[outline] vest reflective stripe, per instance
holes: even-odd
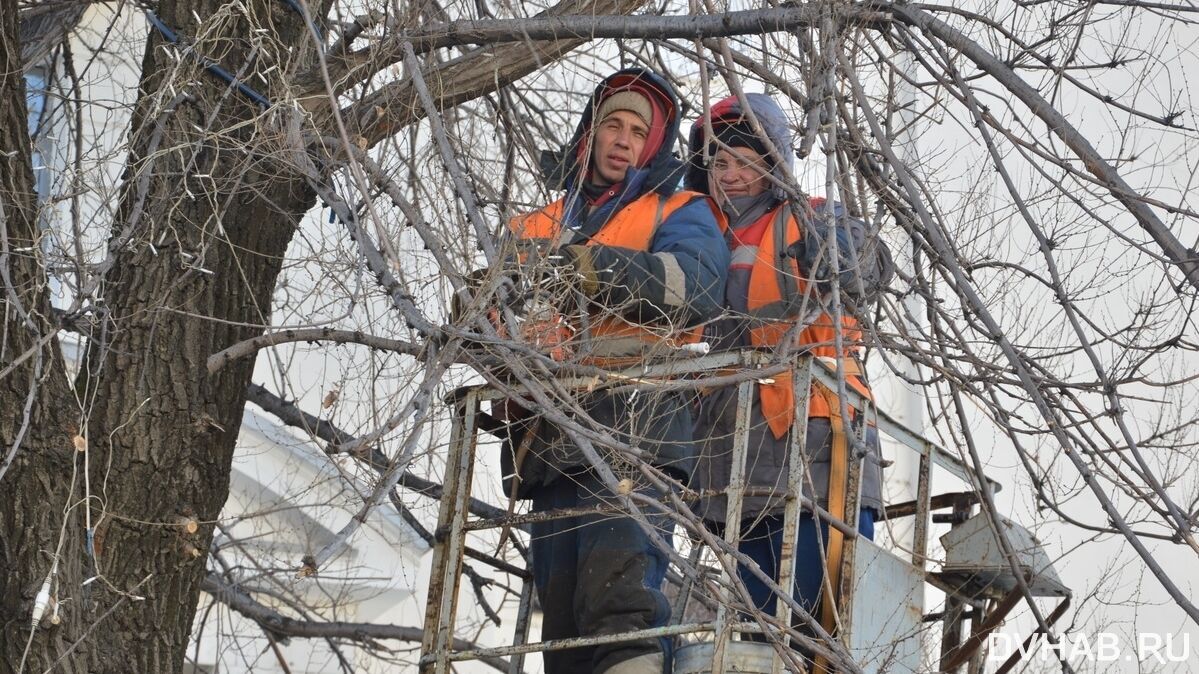
[[[667,357],[679,346],[699,341],[703,329],[681,330],[636,324],[620,317],[594,313],[579,348],[582,362],[602,367],[618,367],[635,364],[656,356]],[[648,251],[658,228],[673,212],[697,199],[708,199],[698,192],[680,191],[665,199],[656,193],[645,194],[620,209],[584,244],[620,247],[640,251]],[[563,231],[565,204],[562,198],[535,213],[513,219],[509,224],[519,246],[530,241],[555,247]],[[718,222],[723,222],[723,214],[708,201]]]
[[[744,266],[745,267],[752,267],[756,260],[758,251],[758,246],[748,245],[743,245],[732,251],[731,264],[732,267]]]
[[[759,245],[757,256],[750,274],[747,303],[750,320],[750,341],[754,347],[773,347],[779,345],[796,320],[807,293],[807,284],[799,274],[796,260],[784,256],[786,245],[800,239],[801,232],[798,224],[784,203],[778,209]],[[798,336],[796,346],[803,351],[819,357],[836,358],[835,338],[840,331],[845,347],[843,365],[847,383],[864,396],[873,399],[852,358],[853,349],[862,340],[856,319],[844,314],[839,330],[834,325],[832,315],[822,311]],[[795,414],[795,400],[791,373],[774,376],[772,383],[759,385],[762,412],[776,438],[781,438],[792,426]],[[834,417],[828,397],[812,393],[809,402],[809,417]],[[807,298],[807,305],[815,310],[818,301],[815,295]]]

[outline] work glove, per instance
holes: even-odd
[[[825,294],[832,289],[832,259],[833,249],[830,237],[834,235],[838,261],[837,280],[842,300],[846,305],[861,308],[873,302],[889,283],[894,275],[895,267],[888,248],[880,238],[870,236],[870,224],[863,219],[850,216],[841,205],[813,199],[812,204],[817,217],[817,222],[804,221],[803,234],[801,239],[787,247],[786,256],[796,259],[800,275],[806,278]],[[819,220],[827,217],[829,208],[833,209],[835,224],[831,233],[826,223]]]
[[[584,245],[572,244],[557,249],[547,258],[550,265],[547,276],[552,284],[566,284],[569,290],[577,290],[587,297],[594,297],[599,291],[598,273],[595,266],[592,248]]]
[[[809,238],[805,237],[789,245],[785,251],[785,255],[796,260],[801,275],[808,278],[813,278],[827,285],[831,276],[831,265],[829,259],[831,249],[822,238],[813,242],[809,248]],[[849,265],[849,248],[852,244],[847,231],[838,227],[836,231],[838,250],[843,268]]]
[[[895,275],[895,266],[888,247],[879,239],[867,246],[847,228],[838,227],[836,231],[839,260],[838,282],[842,299],[849,306],[863,307],[874,302]],[[821,293],[831,292],[833,274],[830,259],[831,252],[822,240],[810,242],[800,239],[786,248],[785,255],[796,260],[800,276],[804,277],[814,284]]]

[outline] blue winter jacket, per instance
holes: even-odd
[[[677,97],[672,87],[655,73],[640,69],[623,69],[599,84],[568,145],[560,152],[543,154],[542,167],[550,188],[565,189],[567,209],[564,225],[571,232],[565,243],[586,242],[615,212],[654,192],[668,197],[679,189],[685,164],[672,155],[672,141],[678,137],[680,117]],[[647,252],[599,244],[590,247],[595,269],[600,271],[600,292],[589,300],[642,324],[696,325],[718,316],[722,309],[726,275],[730,260],[728,248],[706,196],[697,195],[695,201],[671,213],[658,227]],[[593,112],[607,92],[627,86],[631,80],[653,88],[667,111],[664,143],[645,167],[629,170],[620,193],[590,212],[580,190],[583,170],[579,150],[591,133]],[[686,480],[695,466],[696,452],[689,400],[680,392],[601,393],[581,393],[576,402],[588,415],[578,420],[646,452],[652,462]],[[520,474],[515,493],[528,498],[541,487],[563,476],[587,471],[589,464],[566,434],[553,424],[528,419],[516,424],[503,452],[504,475]],[[671,257],[686,277],[682,302],[671,289],[665,257]],[[518,469],[513,456],[523,434],[532,430],[537,433]]]
[[[666,197],[678,191],[686,165],[673,155],[672,139],[677,138],[680,124],[677,97],[671,86],[651,71],[633,68],[620,71],[605,79],[597,88],[583,114],[571,140],[561,152],[543,155],[542,166],[549,186],[566,188],[567,211],[564,225],[574,231],[574,242],[584,241],[596,233],[612,215],[629,204],[654,192]],[[697,195],[696,200],[671,214],[658,228],[647,252],[601,245],[591,247],[596,270],[603,270],[600,286],[608,290],[603,297],[594,298],[611,307],[634,307],[625,313],[636,322],[650,322],[667,317],[681,325],[695,325],[718,315],[722,311],[725,278],[730,259],[727,244],[705,198]],[[586,200],[579,191],[583,166],[577,161],[579,147],[586,142],[591,132],[593,112],[604,95],[618,83],[627,82],[630,77],[654,88],[669,108],[664,141],[653,159],[642,169],[629,169],[620,194],[588,214]],[[667,292],[667,280],[661,255],[671,255],[685,273],[686,287],[680,314],[671,312],[678,296]]]

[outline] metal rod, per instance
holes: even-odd
[[[445,570],[450,561],[448,554],[448,536],[435,536],[434,541],[422,644],[422,661],[435,656],[439,645],[438,637],[447,577]],[[465,401],[471,393],[465,391],[463,397],[455,403],[451,425],[450,450],[446,459],[445,483],[440,502],[438,517],[439,527],[448,525],[451,518],[456,497],[455,493],[458,483],[456,477],[461,470],[462,456],[458,450],[467,434],[465,427]],[[421,665],[421,673],[430,671],[428,665]]]
[[[861,493],[863,465],[867,459],[864,451],[869,425],[867,421],[874,410],[873,401],[863,398],[863,406],[854,408],[858,411],[854,419],[844,421],[850,428],[850,445],[846,498],[845,522],[854,529],[855,535],[848,535],[843,538],[839,588],[835,595],[840,623],[840,636],[846,644],[852,627],[852,609],[855,596],[855,565],[861,504]]]
[[[435,641],[435,660],[434,674],[450,674],[450,664],[448,655],[452,648],[459,586],[464,555],[466,531],[464,526],[468,512],[476,441],[475,416],[479,408],[478,396],[473,393],[466,396],[463,402],[463,416],[462,431],[459,436],[460,446],[451,446],[451,456],[447,458],[447,473],[446,477],[448,501],[443,498],[443,506],[450,505],[448,516],[449,532],[444,543],[444,559],[440,570],[443,575]],[[455,464],[453,473],[448,472],[451,462]],[[445,513],[439,513],[440,520]]]
[[[1018,588],[1007,593],[994,609],[986,614],[985,618],[980,621],[972,619],[972,628],[970,636],[952,650],[944,655],[942,661],[942,669],[946,671],[954,671],[969,660],[974,653],[981,647],[989,634],[999,627],[1008,614],[1024,597]]]
[[[959,668],[962,662],[955,663],[951,669],[947,666],[952,660],[953,655],[962,644],[963,625],[966,606],[965,602],[956,593],[946,594],[945,603],[946,619],[943,626],[943,635],[941,647],[941,657],[939,671],[951,674]],[[964,499],[955,503],[953,510],[955,528],[968,519],[972,508],[972,503]]]
[[[684,620],[687,606],[695,585],[698,581],[699,575],[699,562],[703,548],[696,542],[692,542],[688,560],[689,568],[695,572],[684,575],[671,617],[670,624],[679,624]]]
[[[786,593],[793,594],[795,576],[796,546],[799,525],[802,514],[800,507],[807,500],[802,497],[803,482],[808,465],[806,449],[807,431],[812,378],[811,374],[810,357],[800,360],[802,365],[795,369],[792,382],[796,409],[788,445],[788,476],[778,580],[779,586]],[[790,606],[786,601],[777,601],[776,606],[776,618],[784,625],[791,625]],[[785,666],[781,657],[776,650],[772,655],[772,674],[782,674]]]
[[[1018,649],[996,670],[995,674],[1007,674],[1022,658],[1025,653],[1027,653],[1032,640],[1036,635],[1044,634],[1044,630],[1038,629],[1022,641],[1022,646]],[[1046,623],[1047,627],[1052,627],[1065,613],[1071,603],[1071,597],[1068,595],[1055,609],[1046,619]]]
[[[742,509],[745,487],[745,477],[748,449],[749,424],[755,383],[747,381],[738,385],[737,392],[732,464],[726,503],[726,515],[724,531],[724,541],[734,548],[739,547]],[[728,614],[733,597],[731,589],[736,583],[736,578],[730,578],[724,589],[716,612],[715,641],[713,649],[712,672],[722,672],[725,652],[732,633]],[[737,572],[735,565],[732,572],[735,576]]]
[[[581,515],[604,514],[616,514],[624,512],[619,504],[600,504],[595,506],[565,508],[493,518],[480,518],[468,521],[463,528],[468,531],[476,531],[528,523],[562,519]],[[857,531],[847,523],[833,515],[806,497],[798,496],[798,503],[803,513],[813,513],[816,517],[848,535],[854,535]],[[778,496],[773,487],[753,487],[745,486],[741,496]],[[698,497],[708,497],[728,494],[727,490],[712,489],[693,492]],[[445,527],[439,527],[434,533],[435,538],[444,538],[448,535],[449,525]],[[657,500],[665,502],[665,498]]]
[[[927,557],[928,533],[931,517],[930,507],[931,477],[932,459],[927,455],[922,455],[919,460],[917,492],[915,502],[916,511],[914,529],[912,559],[912,564],[922,572],[925,568]]]

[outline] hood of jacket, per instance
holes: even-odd
[[[590,163],[590,141],[595,113],[606,96],[616,92],[632,89],[650,98],[656,114],[663,115],[661,141],[655,154],[640,168],[630,167],[622,184],[624,194],[640,194],[653,189],[666,196],[677,190],[685,165],[673,155],[672,149],[680,127],[678,96],[673,87],[660,76],[652,71],[640,68],[621,69],[600,82],[583,110],[580,120],[570,141],[558,152],[546,151],[542,153],[540,167],[547,185],[551,190],[572,189],[578,185]]]
[[[690,156],[686,171],[685,186],[689,189],[708,194],[708,171],[704,155],[705,147],[709,142],[705,120],[710,118],[713,130],[717,130],[721,125],[743,123],[748,124],[748,118],[744,114],[740,100],[734,94],[713,105],[707,115],[699,117],[692,126],[689,137]],[[782,110],[772,97],[759,93],[748,93],[744,98],[774,147],[782,154],[782,158],[788,168],[794,167],[794,153],[789,123]],[[776,166],[771,173],[781,181],[784,177],[782,167]],[[780,188],[775,188],[778,199],[785,199],[785,195]]]

